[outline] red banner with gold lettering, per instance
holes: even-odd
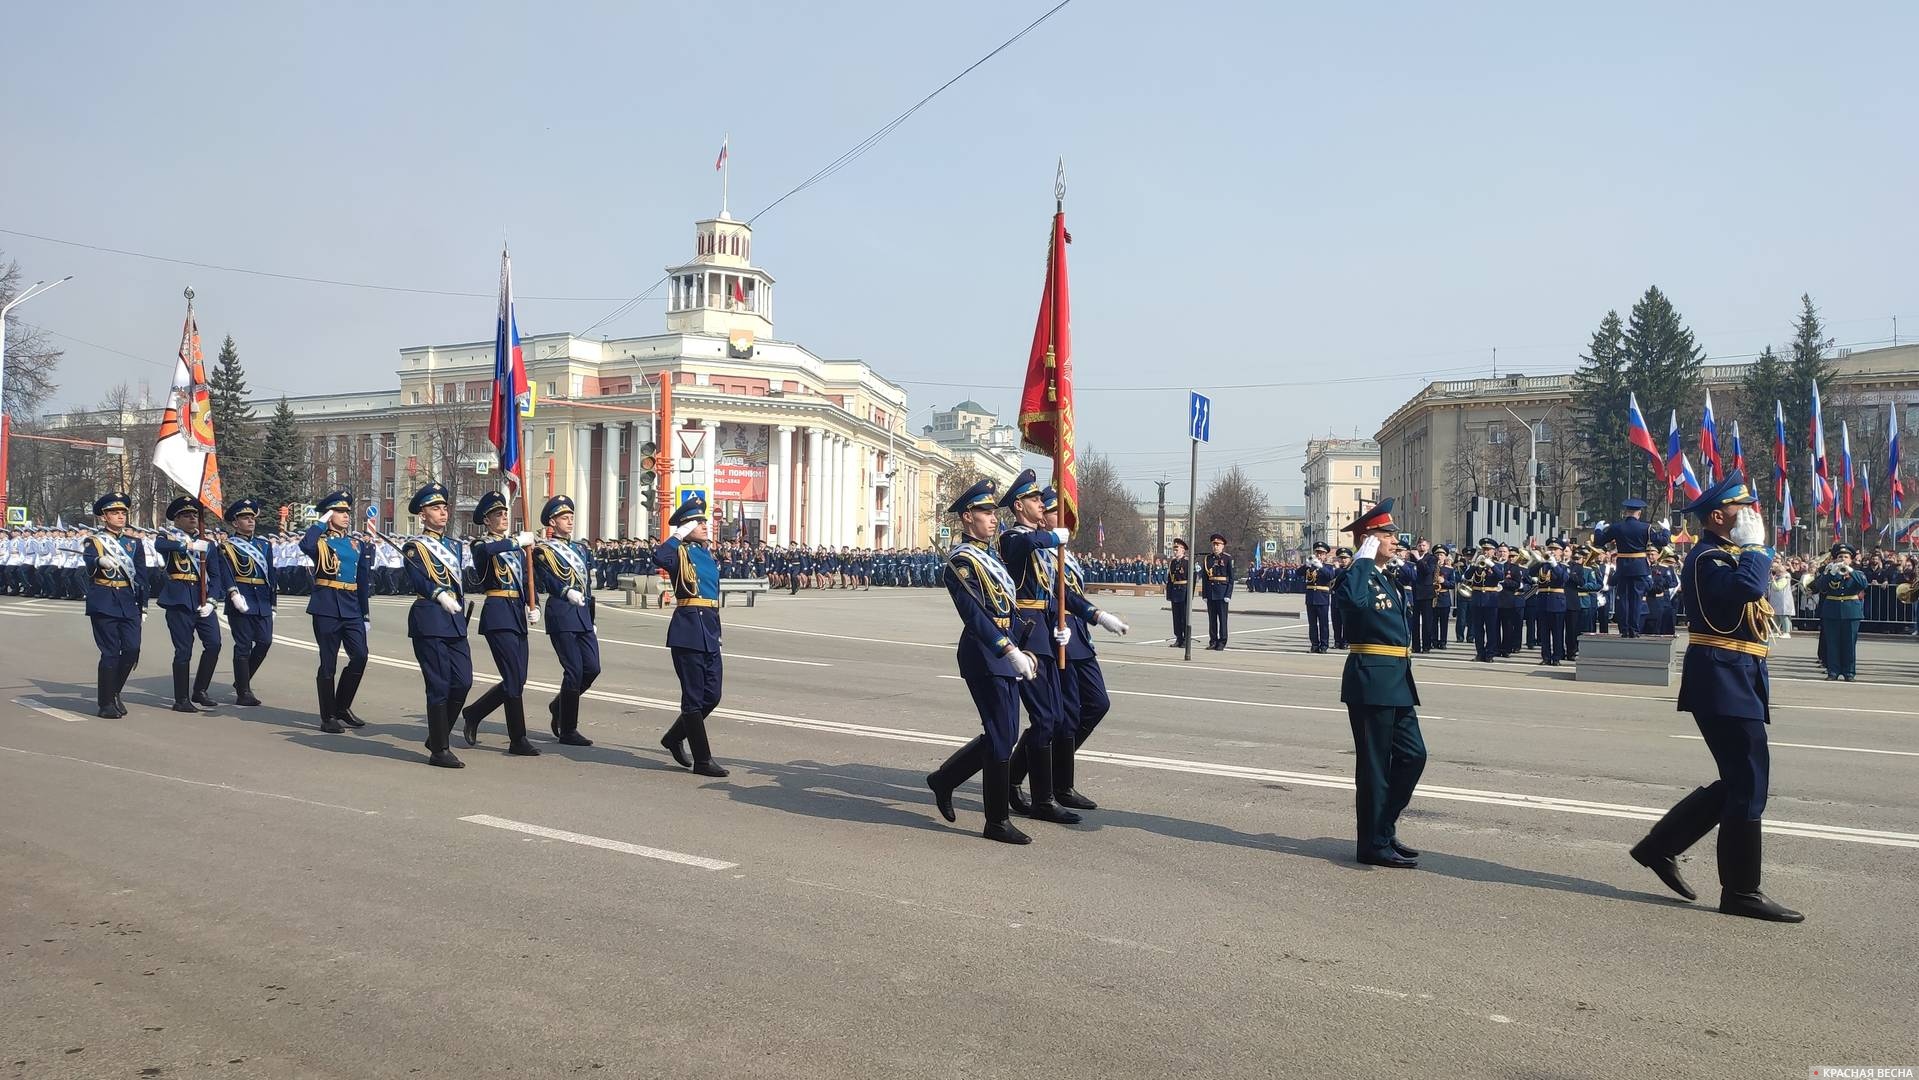
[[[1060,496],[1060,526],[1076,530],[1078,513],[1070,325],[1066,248],[1071,239],[1065,227],[1063,210],[1054,215],[1049,243],[1045,283],[1022,396],[1018,422],[1025,448],[1054,459],[1054,485]]]

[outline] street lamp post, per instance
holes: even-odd
[[[0,308],[0,403],[4,403],[5,369],[5,328],[7,318],[14,308],[70,280],[72,274],[52,282],[38,281]],[[9,505],[6,500],[9,473],[8,448],[10,437],[10,415],[0,414],[0,508]]]
[[[1508,414],[1525,426],[1529,439],[1529,512],[1536,520],[1538,511],[1537,502],[1537,433],[1533,424],[1520,417],[1509,407],[1501,406]]]

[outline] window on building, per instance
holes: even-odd
[[[1380,488],[1372,488],[1371,497],[1373,501],[1377,502],[1380,496]]]
[[[1356,478],[1363,476],[1363,466],[1359,465],[1355,465],[1353,468],[1353,474]]]
[[[419,453],[419,435],[417,432],[409,433],[409,456],[417,457]]]
[[[552,398],[557,397],[557,390],[555,381],[548,381],[546,384],[545,393],[547,397]]]
[[[415,390],[410,393],[410,403],[417,406],[417,405],[421,404],[421,391]]]
[[[545,429],[545,450],[550,453],[555,451],[557,438],[557,429],[553,427],[549,427]]]
[[[1380,466],[1374,465],[1372,468],[1372,477],[1376,479],[1380,477]]]
[[[1364,499],[1363,489],[1359,488],[1353,488],[1353,500],[1357,503]]]
[[[1537,442],[1550,442],[1552,438],[1550,427],[1544,419],[1533,422],[1532,426],[1533,436]]]
[[[1487,440],[1490,445],[1502,445],[1506,443],[1507,433],[1503,425],[1489,425],[1487,432]]]

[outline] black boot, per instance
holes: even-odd
[[[976,737],[956,751],[937,769],[926,777],[927,785],[934,795],[939,812],[948,823],[957,822],[952,800],[954,790],[982,768],[986,760],[984,737]]]
[[[172,666],[174,697],[172,711],[184,713],[198,714],[200,710],[190,700],[190,685],[189,664],[184,661],[176,661]]]
[[[1097,810],[1097,804],[1074,789],[1075,743],[1062,739],[1053,746],[1054,796],[1059,805],[1075,810]]]
[[[137,652],[132,659],[123,659],[117,669],[112,694],[113,705],[118,717],[126,717],[128,712],[122,697],[124,688],[138,662]]]
[[[578,732],[580,696],[578,690],[562,694],[564,700],[560,707],[560,727],[559,740],[563,745],[582,746],[593,746],[592,741]]]
[[[684,746],[689,718],[688,714],[682,713],[661,739],[662,746],[667,749],[674,759],[681,767],[689,769],[694,767],[693,759],[689,757]]]
[[[1030,815],[1033,819],[1063,824],[1076,824],[1082,821],[1081,815],[1057,805],[1053,796],[1053,746],[1034,740],[1029,748],[1030,780],[1032,791],[1032,805]]]
[[[216,671],[219,653],[211,650],[203,651],[195,673],[191,700],[196,704],[208,709],[216,707],[216,703],[211,698],[208,691]]]
[[[428,733],[426,746],[430,753],[429,764],[436,767],[449,768],[464,768],[464,763],[453,754],[449,747],[452,722],[449,701],[438,704],[428,704],[427,709]]]
[[[1803,921],[1803,914],[1783,906],[1759,891],[1762,858],[1761,821],[1721,822],[1718,849],[1718,861],[1722,890],[1719,910],[1724,913],[1767,921],[1794,923]]]
[[[982,782],[986,819],[982,835],[986,838],[1007,844],[1022,845],[1031,843],[1031,838],[1011,824],[1008,794],[1010,788],[1009,763],[986,760],[982,770]]]
[[[241,654],[237,648],[234,659],[234,686],[236,693],[236,706],[259,706],[263,703],[251,693],[250,682],[252,673],[249,656]]]
[[[722,778],[729,775],[729,771],[720,766],[713,760],[703,717],[689,718],[686,730],[693,758],[693,772],[698,775],[714,778]]]
[[[365,722],[352,713],[351,705],[357,694],[364,672],[364,667],[349,666],[342,674],[335,693],[334,708],[334,716],[347,727],[358,728],[366,727]]]
[[[1680,874],[1676,858],[1703,837],[1719,819],[1723,802],[1723,787],[1717,783],[1709,787],[1695,789],[1671,809],[1630,852],[1632,858],[1655,873],[1674,892],[1688,900],[1696,900],[1696,893]]]
[[[463,738],[469,747],[476,746],[480,725],[483,719],[502,704],[507,698],[502,684],[495,684],[478,699],[458,712],[464,723]]]
[[[508,753],[514,756],[539,756],[540,752],[527,738],[526,724],[522,697],[508,697],[505,701],[506,723],[510,741]]]
[[[1008,781],[1009,803],[1011,810],[1023,816],[1031,816],[1032,804],[1023,789],[1029,769],[1029,750],[1031,729],[1029,728],[1017,742],[1008,763]]]
[[[110,660],[103,659],[98,662],[96,691],[98,711],[97,715],[102,718],[113,719],[118,718],[120,714],[114,706],[115,683],[119,666],[118,657]]]
[[[326,674],[318,674],[316,678],[316,689],[318,698],[319,714],[321,719],[320,730],[324,733],[335,734],[344,733],[345,729],[336,718],[336,703],[333,678]]]
[[[561,694],[550,700],[548,709],[550,720],[549,728],[552,735],[557,739],[561,736],[562,728],[562,699],[566,693],[563,689]]]

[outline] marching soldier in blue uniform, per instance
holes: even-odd
[[[1868,586],[1867,576],[1851,564],[1856,552],[1849,546],[1842,543],[1833,545],[1828,563],[1813,579],[1809,590],[1819,596],[1818,611],[1820,622],[1820,657],[1826,671],[1826,680],[1854,681],[1856,674],[1857,643],[1864,614],[1864,594]]]
[[[946,511],[959,516],[961,539],[948,553],[943,579],[963,626],[957,646],[958,669],[980,716],[983,731],[925,778],[944,820],[957,821],[951,798],[955,789],[976,773],[982,775],[986,838],[1009,844],[1029,844],[1031,839],[1010,821],[1010,760],[1019,731],[1020,685],[1037,677],[1039,660],[1018,647],[1025,634],[1022,612],[1016,605],[1019,589],[995,548],[999,529],[993,481],[981,480],[960,496]]]
[[[85,607],[99,654],[96,692],[99,717],[111,719],[128,715],[119,695],[140,657],[143,621],[148,599],[144,577],[143,552],[140,542],[125,533],[130,497],[123,492],[110,492],[95,499],[92,509],[103,530],[88,538],[82,552],[87,575]]]
[[[1342,575],[1334,599],[1344,612],[1349,649],[1342,676],[1341,701],[1347,705],[1356,754],[1357,860],[1363,864],[1399,868],[1416,868],[1419,852],[1398,841],[1396,822],[1411,798],[1427,758],[1416,711],[1419,700],[1413,674],[1405,602],[1385,568],[1400,544],[1391,513],[1393,498],[1381,500],[1343,530],[1353,532],[1358,546],[1354,564]]]
[[[557,494],[549,499],[541,513],[541,523],[551,531],[551,538],[540,543],[535,560],[537,586],[548,596],[545,606],[547,632],[564,673],[559,694],[549,706],[552,733],[562,745],[591,746],[592,741],[579,734],[579,705],[582,695],[590,689],[602,669],[595,627],[595,607],[591,591],[592,559],[585,547],[572,541],[576,512],[571,498]]]
[[[1065,714],[1061,700],[1062,669],[1058,657],[1059,648],[1069,643],[1071,630],[1057,626],[1054,614],[1055,566],[1049,554],[1064,546],[1068,538],[1067,530],[1045,528],[1042,494],[1033,470],[1023,470],[1000,499],[999,507],[1012,510],[1016,523],[999,536],[1001,560],[1018,586],[1017,605],[1026,618],[1020,647],[1037,658],[1037,673],[1019,687],[1029,723],[1020,740],[1020,749],[1029,763],[1032,794],[1028,817],[1063,824],[1077,824],[1080,815],[1054,801],[1052,757],[1056,738],[1071,738],[1073,718]]]
[[[487,533],[470,544],[476,587],[484,593],[480,629],[502,680],[461,711],[464,740],[469,747],[476,745],[480,722],[504,704],[509,740],[509,756],[538,756],[540,752],[527,738],[523,698],[529,663],[528,627],[539,620],[538,607],[528,607],[533,582],[527,581],[525,549],[533,546],[537,538],[529,531],[507,534],[509,511],[505,497],[498,491],[488,491],[477,502],[473,518]]]
[[[166,517],[174,523],[174,531],[157,539],[154,545],[165,561],[167,581],[157,600],[165,611],[173,648],[173,712],[199,713],[199,706],[214,707],[208,692],[223,644],[213,599],[224,593],[224,583],[215,577],[216,569],[208,565],[209,542],[201,536],[201,504],[194,496],[181,496],[168,505]],[[202,649],[198,668],[190,673],[194,639],[197,635]]]
[[[1172,610],[1173,634],[1170,647],[1184,649],[1190,636],[1190,572],[1192,567],[1187,541],[1177,537],[1172,542],[1172,559],[1169,564],[1165,588],[1165,596]]]
[[[1210,650],[1225,651],[1228,641],[1228,611],[1234,587],[1234,565],[1231,556],[1226,552],[1227,538],[1217,532],[1210,536],[1212,550],[1204,559],[1201,570],[1202,594],[1206,600]]]
[[[350,709],[367,665],[368,647],[366,637],[374,547],[370,538],[352,536],[353,496],[346,490],[332,491],[314,504],[320,519],[307,529],[300,542],[300,550],[313,562],[313,588],[305,611],[310,615],[319,654],[316,685],[322,733],[336,734],[365,725]],[[344,647],[348,664],[335,681],[338,654]]]
[[[1330,631],[1332,580],[1338,570],[1326,560],[1332,549],[1323,540],[1313,543],[1311,559],[1301,568],[1300,577],[1304,591],[1304,603],[1309,633],[1310,651],[1314,653],[1327,653],[1330,646]]]
[[[277,594],[271,544],[256,536],[259,505],[255,499],[240,499],[226,508],[225,517],[234,532],[215,547],[214,554],[220,565],[220,576],[226,584],[226,615],[234,640],[233,666],[237,706],[258,706],[262,702],[252,693],[251,680],[263,662],[273,642],[273,618]]]
[[[1562,540],[1553,537],[1544,544],[1545,556],[1531,569],[1531,595],[1537,597],[1537,633],[1541,654],[1540,665],[1559,666],[1566,655],[1565,620],[1570,570],[1563,562],[1566,546]]]
[[[668,572],[675,595],[675,604],[666,639],[681,688],[681,712],[660,741],[677,762],[700,776],[722,778],[729,772],[714,761],[705,722],[721,701],[723,689],[722,629],[719,614],[718,567],[709,549],[711,532],[705,500],[696,495],[683,502],[669,519],[670,533],[653,551],[654,565]]]
[[[1669,548],[1656,556],[1657,561],[1650,568],[1647,580],[1646,612],[1641,629],[1642,634],[1674,636],[1676,627],[1673,593],[1679,582],[1676,553]],[[1654,558],[1649,557],[1648,562],[1654,562]]]
[[[1491,537],[1479,540],[1479,553],[1466,574],[1465,580],[1472,593],[1469,618],[1476,662],[1493,663],[1498,647],[1499,638],[1498,619],[1498,605],[1504,578],[1504,563],[1497,555],[1497,547]]]
[[[1617,599],[1617,616],[1621,637],[1634,637],[1643,632],[1646,598],[1651,570],[1649,563],[1650,553],[1670,543],[1670,533],[1664,526],[1650,525],[1639,517],[1646,507],[1644,500],[1633,498],[1622,503],[1626,516],[1620,521],[1602,526],[1595,532],[1593,546],[1603,548],[1610,545],[1615,553],[1614,589]]]
[[[1567,611],[1564,618],[1565,659],[1577,660],[1580,636],[1593,617],[1598,581],[1597,573],[1588,563],[1591,548],[1582,550],[1576,541],[1566,540],[1569,562],[1567,580]]]
[[[1697,515],[1703,530],[1682,571],[1681,599],[1688,615],[1689,631],[1677,708],[1691,713],[1717,766],[1719,779],[1708,787],[1695,789],[1667,813],[1631,851],[1631,858],[1655,872],[1665,884],[1689,901],[1697,896],[1679,872],[1676,858],[1718,824],[1717,864],[1722,886],[1720,912],[1770,921],[1800,922],[1804,916],[1773,901],[1760,891],[1763,813],[1769,788],[1769,675],[1767,661],[1772,620],[1768,592],[1771,558],[1766,547],[1767,528],[1740,471],[1732,470],[1681,512]]]
[[[464,571],[457,543],[448,543],[445,533],[451,510],[444,485],[431,481],[418,490],[409,503],[409,512],[420,519],[425,532],[403,544],[401,554],[414,600],[408,614],[408,632],[424,681],[428,728],[426,743],[430,766],[461,769],[465,764],[450,751],[450,740],[453,718],[459,714],[472,684],[472,666],[467,634],[468,613],[464,612]]]

